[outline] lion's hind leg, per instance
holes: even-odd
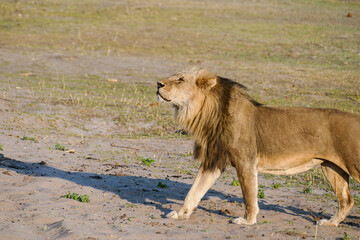
[[[321,164],[322,169],[324,174],[330,183],[336,195],[338,202],[338,210],[332,218],[328,220],[324,219],[320,221],[319,225],[330,226],[338,226],[339,223],[345,219],[353,205],[354,205],[354,201],[350,193],[349,184],[349,174],[333,163],[326,161]]]

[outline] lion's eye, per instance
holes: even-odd
[[[180,82],[178,83],[183,82],[184,82],[184,79],[182,77],[178,79],[177,82]]]

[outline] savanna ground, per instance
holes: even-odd
[[[158,1],[86,0],[82,1],[60,0],[1,0],[0,5],[0,216],[0,239],[251,239],[359,239],[360,223],[360,184],[351,180],[351,190],[356,202],[347,219],[338,227],[317,227],[316,223],[320,218],[332,216],[337,207],[335,197],[319,168],[293,176],[260,175],[259,183],[260,211],[257,224],[253,226],[230,225],[229,220],[244,214],[243,198],[233,170],[229,167],[205,197],[196,211],[189,220],[168,220],[163,216],[172,209],[178,209],[193,181],[199,164],[192,160],[192,137],[177,133],[170,106],[156,103],[156,81],[173,73],[194,66],[206,67],[220,75],[232,78],[247,86],[252,97],[270,106],[332,107],[360,115],[360,2],[355,0],[296,0],[194,1],[178,0]],[[70,193],[88,195],[89,203],[61,197]]]

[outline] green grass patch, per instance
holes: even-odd
[[[262,223],[262,224],[271,223],[273,222],[266,220],[265,219]]]
[[[159,182],[158,183],[157,188],[169,188],[169,186],[168,185],[161,182],[161,181]]]
[[[258,198],[263,199],[265,199],[265,194],[264,189],[259,189],[258,192]]]
[[[154,159],[148,158],[139,157],[139,158],[143,164],[144,164],[149,167],[152,165],[153,162],[154,164],[155,160]]]
[[[360,196],[356,195],[353,195],[353,196],[355,203],[356,206],[360,206]]]
[[[126,206],[129,208],[137,208],[138,206],[136,204],[132,203],[126,203]]]
[[[310,194],[312,191],[311,187],[306,186],[306,187],[303,188],[303,193],[308,194]]]
[[[272,179],[276,176],[275,175],[266,173],[262,175],[266,178],[264,179]]]
[[[65,146],[62,145],[58,143],[55,144],[55,149],[61,151],[65,151],[66,150]]]
[[[278,189],[281,185],[280,183],[275,183],[270,186],[274,189]]]
[[[81,202],[86,202],[86,203],[90,202],[90,197],[87,195],[80,195],[76,193],[69,193],[66,195],[61,196],[62,198],[66,198],[75,200]]]
[[[26,141],[31,141],[37,143],[39,142],[35,139],[37,138],[25,136],[21,138],[21,140]]]
[[[233,176],[233,180],[231,184],[229,185],[234,186],[240,186],[239,180],[234,177]]]
[[[351,239],[345,231],[344,234],[342,238],[340,239],[345,240],[350,240]]]

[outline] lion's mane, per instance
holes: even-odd
[[[242,85],[229,79],[220,77],[207,72],[205,72],[200,76],[198,76],[197,84],[206,84],[206,80],[215,77],[217,82],[209,91],[202,93],[204,96],[195,99],[186,106],[174,106],[175,110],[175,119],[178,121],[179,125],[195,137],[194,152],[194,158],[200,160],[204,169],[208,169],[213,170],[217,168],[223,171],[228,163],[232,161],[232,150],[230,144],[233,134],[230,127],[230,123],[233,117],[229,114],[229,106],[234,98],[239,94],[256,106],[262,105],[249,97],[245,92],[246,88]],[[201,101],[200,103],[193,101]],[[238,94],[233,94],[235,92]]]

